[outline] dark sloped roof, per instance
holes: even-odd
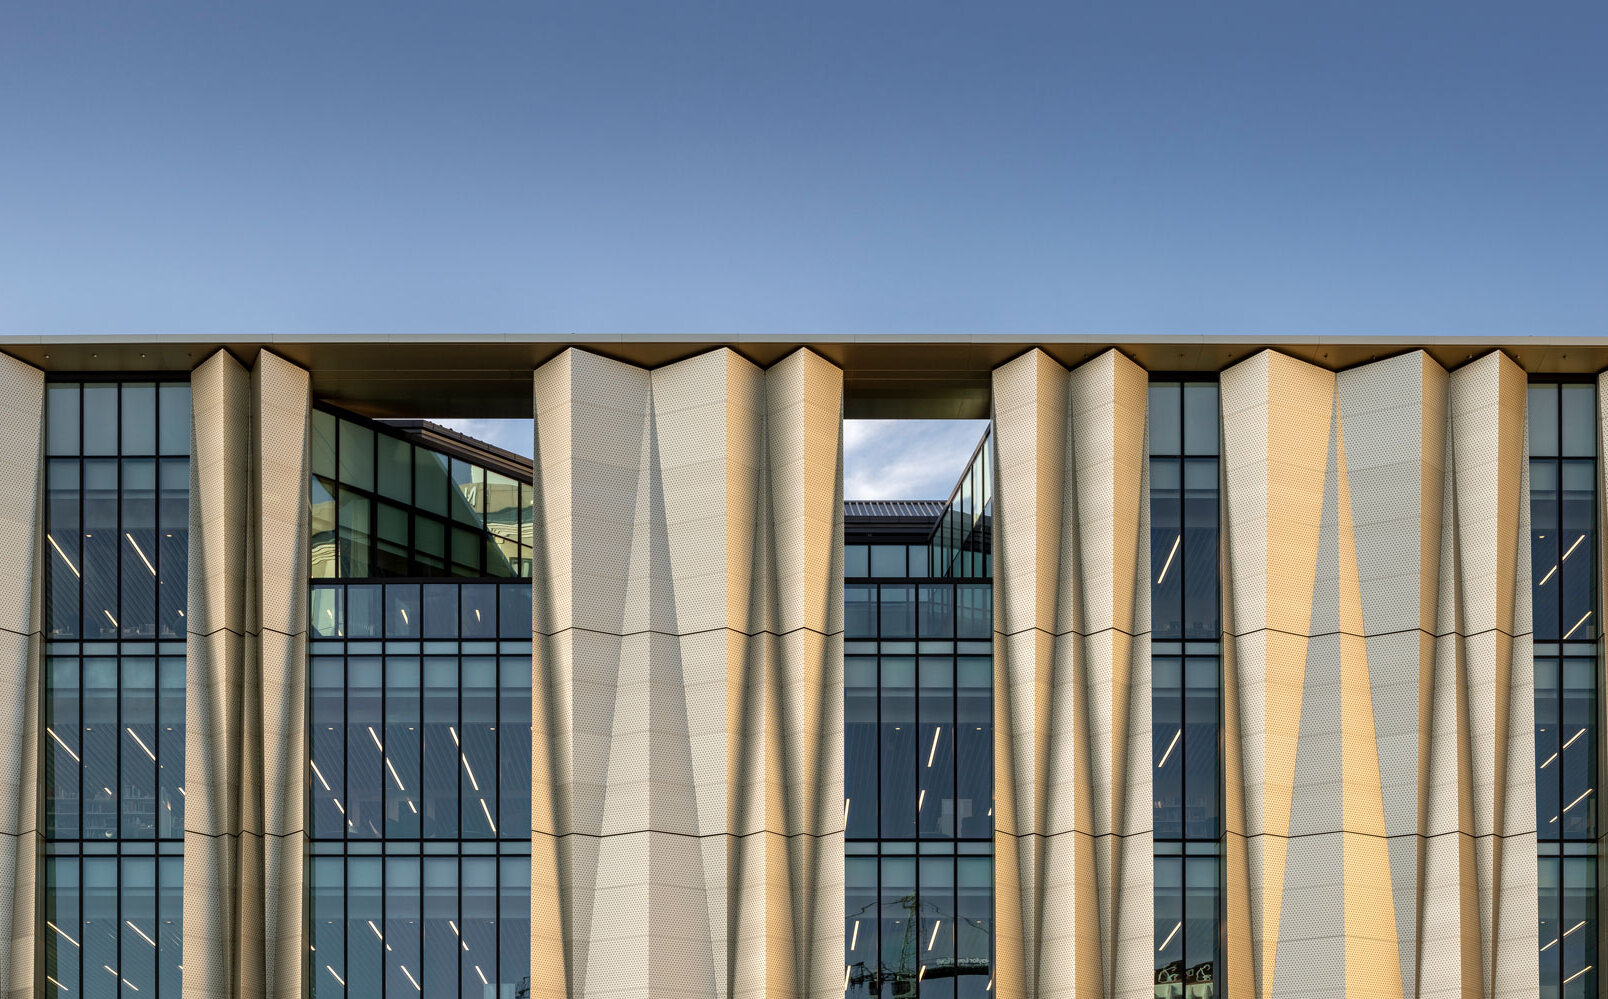
[[[886,519],[903,518],[927,520],[935,520],[941,513],[946,503],[942,500],[850,500],[845,502],[845,518],[865,518]]]

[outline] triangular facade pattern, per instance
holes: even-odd
[[[535,379],[535,673],[532,876],[533,996],[825,997],[843,990],[842,619],[841,370],[804,350],[765,370],[722,348],[653,371],[572,349],[538,369]]]

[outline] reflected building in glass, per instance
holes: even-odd
[[[1595,997],[1602,989],[1602,597],[1606,342],[1415,343],[1384,338],[1099,338],[1075,336],[631,338],[509,335],[495,338],[0,338],[0,648],[0,992],[19,997],[590,999],[672,996],[902,999],[1300,996]],[[947,499],[845,499],[845,419],[987,418]],[[426,421],[440,416],[533,421],[528,459]]]

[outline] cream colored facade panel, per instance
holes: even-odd
[[[308,522],[306,495],[310,401],[308,372],[264,351],[250,373],[230,355],[220,351],[192,373],[192,448],[186,769],[185,962],[182,991],[186,997],[299,998],[305,989],[306,933],[303,894],[305,842],[305,691]]]
[[[0,770],[0,885],[6,886],[0,893],[0,993],[10,999],[32,997],[42,921],[37,905],[37,860],[40,844],[38,751],[39,740],[41,611],[44,381],[43,372],[8,356],[0,355],[0,553],[6,560],[5,580],[0,583],[0,752],[9,763]]]
[[[540,994],[571,996],[823,996],[842,991],[842,898],[841,371],[802,351],[765,370],[722,348],[651,371],[571,350],[538,369],[534,381],[537,522],[533,598],[540,635],[534,649],[533,896],[556,901],[554,911],[533,915],[533,982]]]

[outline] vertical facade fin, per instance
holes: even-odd
[[[766,371],[723,348],[650,371],[571,349],[535,373],[536,487],[532,905],[532,977],[554,995],[826,996],[841,991],[842,845],[841,371],[814,354],[799,351]]]
[[[186,766],[185,969],[183,992],[186,997],[300,997],[306,956],[302,887],[304,841],[305,673],[308,529],[306,499],[310,389],[307,372],[265,351],[251,372],[222,350],[193,371]]]
[[[1112,350],[1070,372],[1035,350],[994,371],[997,474],[995,489],[996,615],[995,657],[997,986],[1003,996],[1148,995],[1152,902],[1148,623],[1141,620],[1148,585],[1145,423],[1147,376],[1134,362]]]
[[[0,355],[0,540],[7,567],[0,579],[0,751],[9,762],[0,775],[0,885],[7,886],[0,901],[0,994],[17,999],[33,996],[38,950],[37,865],[40,837],[38,807],[40,796],[38,768],[41,618],[41,581],[44,373],[7,355]]]

